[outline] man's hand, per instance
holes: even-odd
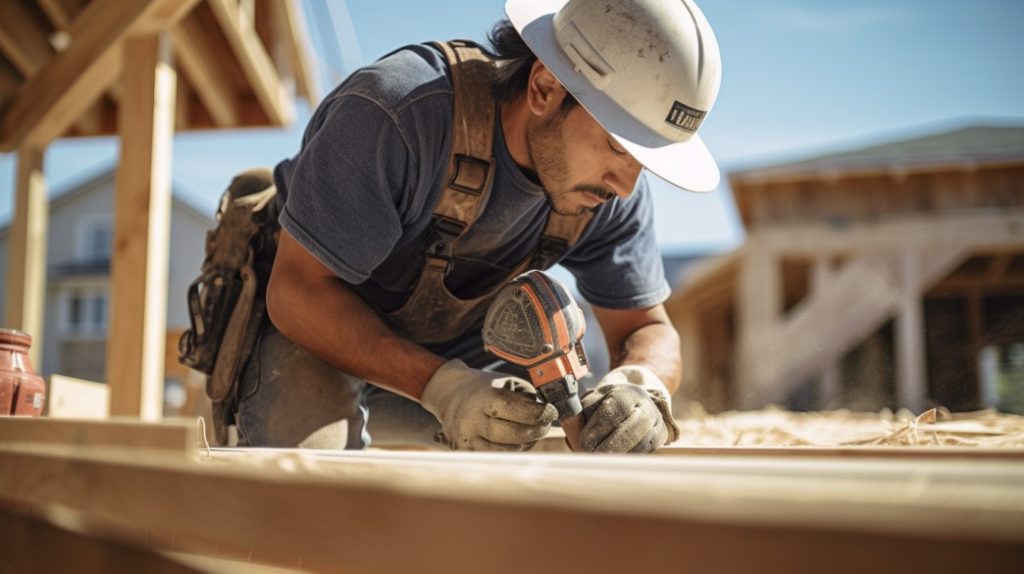
[[[583,396],[582,401],[587,422],[581,432],[580,441],[583,450],[590,452],[632,453],[649,453],[678,438],[679,429],[671,415],[670,393],[659,378],[648,368],[636,365],[625,365],[613,370],[604,377],[596,388]]]
[[[510,376],[473,369],[458,359],[451,359],[439,368],[424,388],[421,404],[440,421],[446,442],[453,450],[526,451],[547,434],[550,424],[557,418],[557,411],[553,405],[538,402],[534,394],[522,391],[533,388],[527,382]]]

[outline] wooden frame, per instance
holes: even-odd
[[[252,19],[234,0],[207,0],[246,76],[253,88],[257,99],[271,124],[284,126],[294,119],[294,110],[290,100],[285,93],[284,88],[270,58],[256,33]]]
[[[96,0],[88,5],[72,24],[69,33],[72,40],[68,48],[49,59],[41,70],[27,81],[18,92],[0,124],[0,151],[9,151],[26,145],[44,147],[64,132],[117,78],[121,70],[120,51],[124,41],[131,33],[173,23],[198,0]]]

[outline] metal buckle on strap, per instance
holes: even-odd
[[[569,250],[569,243],[565,240],[561,238],[550,236],[541,236],[539,245],[537,251],[537,256],[542,269],[552,265],[564,254]]]
[[[427,243],[426,254],[428,259],[427,266],[440,268],[443,264],[443,274],[447,275],[451,270],[453,265],[452,250],[452,243],[461,236],[466,227],[465,223],[441,216],[435,215],[432,222],[432,235]]]
[[[456,154],[454,159],[455,163],[455,173],[449,183],[449,187],[474,195],[480,195],[485,189],[490,168],[490,162],[474,157],[462,154]]]

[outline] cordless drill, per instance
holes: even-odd
[[[582,343],[585,326],[584,314],[564,285],[540,271],[530,271],[515,278],[499,291],[487,312],[483,327],[483,340],[485,350],[508,362],[528,369],[531,382],[542,399],[556,407],[561,425],[572,450],[579,451],[579,435],[585,421],[579,396],[578,380],[589,371]]]

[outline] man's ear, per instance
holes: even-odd
[[[527,87],[527,102],[530,110],[535,116],[544,117],[555,111],[559,110],[566,93],[565,89],[553,74],[548,70],[544,64],[537,60],[532,67]]]

